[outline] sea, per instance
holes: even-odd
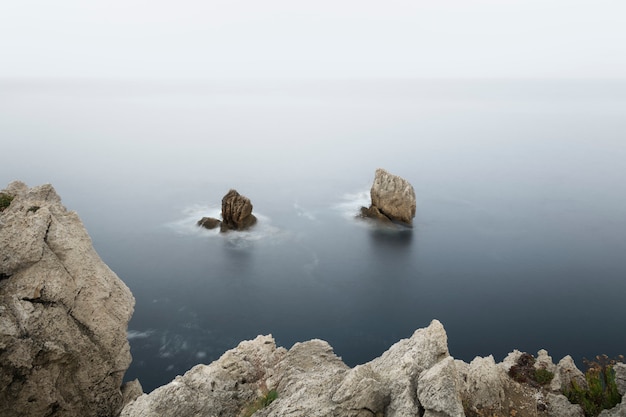
[[[0,188],[17,179],[32,186],[51,182],[67,207],[80,215],[100,256],[133,292],[137,304],[127,332],[133,359],[125,379],[138,378],[147,393],[198,364],[208,364],[239,343],[269,333],[284,347],[315,338],[326,340],[349,366],[365,363],[437,318],[446,327],[450,355],[465,361],[492,354],[498,362],[515,349],[532,353],[545,348],[556,362],[568,354],[582,367],[583,358],[626,353],[626,80],[491,79],[477,80],[413,79],[277,80],[169,80],[1,79],[0,84]],[[418,208],[412,229],[387,229],[357,218],[360,207],[370,205],[369,192],[377,167],[409,180],[415,190]],[[195,226],[200,217],[220,217],[221,199],[232,188],[250,199],[259,222],[249,231],[224,233]]]

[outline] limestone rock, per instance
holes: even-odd
[[[268,372],[285,353],[284,349],[276,348],[274,340],[271,336],[258,336],[255,340],[242,342],[235,348],[225,353],[221,358],[209,365],[198,365],[194,367],[183,376],[178,376],[172,382],[138,398],[126,406],[121,413],[121,417],[136,416],[173,416],[210,416],[214,415],[237,416],[246,403],[254,401],[266,387],[265,382],[268,377]]]
[[[237,416],[249,404],[270,390],[275,389],[279,397],[267,407],[256,411],[255,417],[309,416],[318,417],[391,417],[420,415],[417,397],[418,378],[421,374],[446,358],[451,361],[447,348],[447,337],[441,323],[434,321],[428,328],[417,330],[411,338],[400,341],[379,358],[366,364],[351,369],[337,357],[327,342],[319,340],[297,343],[288,351],[276,347],[271,336],[260,336],[252,342],[244,342],[210,365],[198,365],[181,377],[149,394],[141,396],[124,408],[121,415],[125,417],[187,416],[196,415],[224,415]],[[442,370],[453,371],[447,366],[441,366]],[[454,382],[450,373],[448,381]]]
[[[552,393],[548,393],[546,396],[546,400],[547,412],[550,417],[584,417],[584,413],[582,408],[579,405],[570,403],[568,399],[564,395]]]
[[[421,405],[425,410],[425,417],[431,416],[444,417],[465,417],[460,392],[460,383],[456,367],[453,358],[449,356],[421,374],[418,380],[417,391],[418,398]]]
[[[571,356],[567,355],[559,361],[554,372],[555,376],[551,384],[551,389],[555,391],[560,391],[570,389],[573,381],[581,388],[587,388],[588,386],[585,376],[576,366]]]
[[[502,409],[505,405],[505,387],[508,382],[508,378],[502,367],[497,365],[492,355],[485,358],[477,357],[468,365],[461,361],[456,361],[457,368],[461,377],[464,382],[462,385],[462,397],[466,404],[473,409],[480,410],[491,410]]]
[[[333,402],[341,405],[344,410],[354,410],[366,415],[367,410],[373,415],[383,414],[386,407],[390,401],[390,389],[380,381],[380,375],[373,372],[369,364],[360,365],[349,371],[332,398]]]
[[[626,364],[617,362],[614,366],[614,368],[616,375],[616,383],[619,394],[623,396],[626,395]]]
[[[141,384],[138,379],[137,379],[124,383],[121,388],[122,395],[123,399],[122,403],[125,405],[136,399],[140,396],[144,394]]]
[[[0,214],[0,415],[23,416],[103,416],[116,415],[123,405],[121,389],[123,376],[131,361],[129,346],[126,335],[127,325],[133,311],[134,299],[128,288],[103,262],[97,254],[83,225],[76,213],[67,211],[51,184],[28,188],[24,183],[14,182],[3,192],[15,195],[11,205]]]
[[[553,373],[556,371],[556,366],[553,362],[552,358],[544,348],[538,351],[535,363],[534,365],[535,369],[545,369]]]
[[[371,204],[370,208],[363,208],[361,213],[363,216],[376,218],[380,219],[383,216],[394,222],[399,222],[411,226],[416,213],[416,199],[414,190],[411,184],[403,178],[389,173],[383,169],[377,169],[375,173],[375,179],[370,191],[371,199]]]
[[[419,405],[416,400],[416,391],[419,375],[423,372],[449,356],[447,341],[447,335],[443,326],[439,321],[433,320],[427,328],[419,329],[408,339],[403,339],[392,346],[378,358],[369,363],[373,371],[379,375],[381,382],[390,388],[390,402],[387,408],[385,415],[389,417],[402,417],[415,416],[419,411]]]
[[[327,342],[320,340],[313,340],[303,343],[297,343],[291,348],[282,361],[277,364],[270,382],[277,385],[278,398],[269,408],[257,414],[261,416],[275,417],[288,416],[329,416],[340,415],[345,416],[358,414],[346,414],[341,412],[341,407],[332,398],[335,391],[340,386],[342,381],[349,369],[334,353],[332,348]],[[340,393],[336,399],[337,401],[350,400],[350,394]]]
[[[507,363],[496,364],[493,357],[476,358],[469,364],[449,356],[446,332],[440,322],[434,319],[428,327],[416,330],[411,337],[397,342],[378,358],[352,369],[345,365],[327,342],[320,340],[297,343],[288,351],[276,347],[272,336],[260,336],[249,342],[244,342],[210,365],[198,365],[181,377],[147,395],[143,395],[123,409],[122,417],[191,416],[242,416],[248,406],[271,390],[277,390],[277,400],[253,413],[255,417],[416,417],[508,416],[523,417],[582,417],[580,406],[571,404],[563,395],[525,383],[518,383],[508,376]],[[538,358],[539,366],[555,367],[546,351],[539,351]],[[507,362],[515,363],[522,353],[517,351],[508,356]],[[610,414],[609,417],[622,417],[622,414]]]

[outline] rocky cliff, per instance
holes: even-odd
[[[496,363],[493,357],[476,358],[469,364],[451,357],[447,345],[447,335],[441,323],[435,320],[426,328],[417,330],[409,339],[401,340],[375,360],[352,368],[345,365],[327,342],[319,340],[298,343],[288,350],[276,346],[272,336],[260,336],[253,340],[244,342],[209,365],[198,365],[182,376],[147,395],[142,395],[123,409],[122,417],[181,416],[203,416],[264,417],[306,416],[311,417],[413,417],[417,416],[432,417],[583,417],[582,407],[570,403],[560,392],[573,379],[584,382],[584,378],[569,356],[554,364],[546,351],[540,351],[532,365],[537,369],[548,369],[554,376],[551,382],[541,386],[517,382],[509,376],[509,369],[520,361],[521,352],[514,351],[501,363]],[[624,416],[626,411],[620,405],[609,411],[605,411],[602,417]],[[626,376],[626,366],[617,368],[619,381]],[[625,386],[619,393],[624,395]]]
[[[0,416],[116,416],[123,406],[122,379],[131,359],[127,337],[127,325],[134,309],[134,299],[129,289],[103,262],[92,247],[91,240],[77,214],[66,210],[53,187],[46,185],[30,188],[19,182],[13,182],[1,193],[9,204],[0,213]]]

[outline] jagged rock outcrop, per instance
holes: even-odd
[[[219,226],[222,233],[230,230],[235,230],[239,231],[248,229],[256,223],[257,219],[252,213],[253,206],[248,198],[239,194],[236,190],[232,189],[222,198],[222,220],[209,217],[204,217],[197,222],[198,226],[204,227],[208,229],[213,229]]]
[[[66,210],[53,187],[46,185],[30,188],[19,182],[13,182],[3,192],[14,197],[10,205],[0,215],[0,416],[115,416],[123,407],[122,378],[131,360],[126,330],[134,307],[134,299],[129,289],[103,262],[93,248],[91,240],[77,214]]]
[[[508,355],[501,363],[497,364],[492,356],[484,358],[476,357],[469,365],[459,360],[455,361],[460,376],[462,401],[467,415],[474,416],[494,416],[539,417],[584,417],[583,411],[580,406],[570,403],[566,397],[561,394],[562,385],[555,386],[551,385],[540,388],[524,383],[519,383],[510,378],[508,374],[511,367],[515,365],[524,353],[516,350]],[[540,350],[533,366],[537,368],[542,368],[558,373],[558,365],[554,365],[546,350]]]
[[[176,377],[174,381],[157,389],[148,395],[142,395],[123,409],[121,416],[156,416],[163,417],[202,416],[237,416],[245,405],[254,401],[266,386],[265,381],[272,376],[271,371],[286,354],[284,349],[276,347],[274,340],[271,336],[258,336],[255,340],[241,342],[238,347],[225,353],[220,359],[209,365],[198,365],[194,367],[183,376]]]
[[[371,204],[369,208],[361,207],[361,216],[366,217],[373,218],[380,221],[401,223],[406,225],[411,226],[416,213],[416,199],[414,190],[411,184],[403,178],[389,173],[383,169],[377,169],[375,173],[375,179],[370,191],[371,200]]]
[[[496,363],[493,357],[476,358],[469,364],[451,357],[448,351],[446,333],[441,323],[434,319],[428,327],[417,330],[410,338],[399,341],[379,357],[367,363],[350,368],[337,357],[327,342],[316,340],[296,344],[288,351],[277,347],[271,336],[259,336],[254,341],[244,342],[209,365],[199,365],[169,384],[139,398],[125,407],[122,417],[191,416],[237,416],[250,415],[249,405],[273,390],[277,392],[277,400],[255,409],[254,417],[312,416],[317,417],[485,417],[490,416],[543,417],[583,417],[582,407],[570,403],[560,392],[562,387],[538,386],[517,382],[508,375],[509,368],[521,357],[521,352],[512,352],[503,363]],[[554,365],[546,351],[539,351],[537,366],[560,372],[559,368],[568,369],[569,365]],[[608,417],[622,416],[618,405]]]

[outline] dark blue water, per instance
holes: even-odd
[[[148,392],[198,363],[208,363],[245,339],[271,332],[282,347],[313,338],[326,339],[350,366],[367,361],[437,317],[447,329],[451,355],[466,360],[492,354],[499,360],[515,348],[533,353],[545,347],[556,360],[569,353],[580,363],[585,356],[625,354],[626,236],[626,83],[599,81],[417,81],[189,84],[180,83],[36,82],[0,81],[1,183],[20,178],[31,185],[52,182],[68,208],[78,211],[103,259],[132,290],[138,303],[128,332],[134,359],[126,378],[138,377]],[[361,205],[368,205],[368,189],[379,166],[412,182],[417,196],[417,214],[413,231],[385,231],[353,218]],[[260,222],[250,232],[222,234],[194,227],[201,216],[218,216],[221,197],[232,187],[251,199]]]

